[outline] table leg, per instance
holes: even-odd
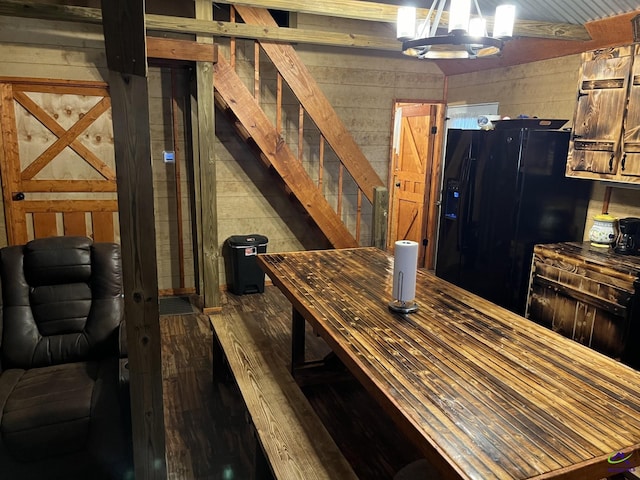
[[[299,385],[308,385],[338,381],[351,380],[352,378],[342,363],[332,351],[320,360],[305,361],[305,334],[306,320],[294,307],[292,310],[292,352],[291,373]]]
[[[294,374],[297,368],[302,367],[305,363],[305,319],[293,306],[292,311],[292,349],[291,356],[292,360],[291,369],[292,374]]]

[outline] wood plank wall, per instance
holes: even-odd
[[[509,67],[449,77],[448,89],[449,105],[469,103],[500,102],[499,114],[514,117],[521,114],[543,118],[569,119],[567,127],[571,126],[575,107],[578,82],[578,76],[581,59],[581,55],[572,55],[564,57]],[[640,193],[637,188],[633,189],[616,186],[612,190],[608,212],[618,218],[633,216],[640,217]],[[593,217],[602,212],[602,207],[608,182],[593,182],[591,198],[587,214],[584,238],[588,240],[588,232],[593,224]]]
[[[107,73],[102,30],[100,26],[83,25],[74,23],[44,21],[22,18],[12,18],[0,16],[0,76],[106,81]],[[167,68],[151,67],[149,71],[152,152],[156,217],[156,246],[158,258],[158,286],[161,291],[181,288],[177,251],[176,203],[174,178],[175,166],[163,164],[162,151],[172,149],[172,128],[170,116],[171,100],[170,74]],[[189,186],[185,155],[183,103],[179,101],[176,117],[179,125],[178,146],[181,150],[178,157],[181,163],[181,187],[185,276],[184,287],[194,288],[193,252],[191,239]],[[177,76],[178,93],[183,96],[187,90],[188,74],[183,70]],[[0,210],[0,247],[7,244],[3,206]],[[103,138],[111,137],[110,133]]]
[[[0,76],[33,77],[43,77],[80,80],[105,81],[107,73],[102,30],[100,26],[79,25],[66,22],[46,22],[30,19],[19,19],[0,16]],[[4,213],[4,206],[0,197],[0,246],[7,246],[7,236]],[[65,32],[64,36],[59,35],[61,31]]]
[[[180,276],[179,251],[180,236],[177,226],[178,219],[181,218],[184,273],[184,288],[194,287],[193,249],[191,223],[191,200],[189,194],[193,188],[189,175],[191,159],[187,157],[189,151],[185,144],[185,103],[190,73],[185,69],[175,68],[174,73],[174,90],[177,100],[173,113],[177,126],[175,134],[172,123],[172,76],[171,69],[167,67],[151,66],[149,70],[149,93],[152,158],[154,179],[154,205],[155,211],[156,245],[158,253],[158,278],[160,290],[180,288],[181,284]],[[175,150],[176,163],[164,163],[163,152]],[[176,193],[176,171],[179,171],[180,189],[180,218],[178,214],[178,205]]]
[[[51,21],[46,22],[34,19],[18,18],[0,16],[0,41],[1,49],[0,76],[43,77],[65,79],[106,81],[107,75],[103,36],[101,26]]]
[[[394,99],[442,100],[444,77],[432,63],[400,58],[368,51],[298,45],[296,49],[381,177],[387,179],[392,106]],[[270,173],[256,161],[252,153],[236,136],[226,118],[216,119],[220,243],[233,234],[260,233],[269,236],[269,252],[322,247],[324,243],[282,191],[276,187]],[[0,17],[0,75],[68,78],[88,80],[103,80],[106,72],[101,30],[97,27],[67,23]],[[522,114],[572,119],[580,55],[574,55],[541,62],[449,77],[448,97],[451,104],[499,101],[501,114],[513,116]],[[168,172],[161,158],[162,147],[169,141],[170,128],[164,119],[152,128],[156,198],[159,258],[170,258],[173,241],[162,224],[169,219]],[[376,25],[307,15],[297,15],[298,26],[330,29],[365,33]],[[640,216],[640,194],[614,187],[609,210],[615,217]],[[297,152],[297,105],[285,89],[285,115],[283,121],[283,136],[293,150]],[[152,69],[151,76],[153,119],[165,118],[166,89],[161,71]],[[275,118],[275,74],[261,54],[261,97],[273,106],[266,111]],[[253,89],[253,71],[254,51],[250,42],[244,42],[238,49],[238,69],[248,88]],[[177,288],[174,262],[159,263],[159,288]],[[601,211],[605,184],[595,183],[587,221],[587,230],[592,223],[591,218]],[[305,156],[317,159],[318,140],[310,126],[305,128]],[[190,229],[185,228],[185,263],[190,263]],[[0,244],[7,243],[3,217],[0,222]],[[184,198],[184,224],[189,223],[188,198]],[[221,42],[221,53],[228,57],[228,40]],[[364,243],[369,235],[368,227],[363,227]],[[193,283],[187,270],[187,286]],[[182,188],[183,196],[189,188]]]
[[[336,49],[327,51],[308,46],[299,46],[301,54],[329,98],[382,178],[387,177],[392,104],[395,99],[404,98],[441,100],[444,79],[436,67],[428,63],[368,54],[356,50]],[[253,154],[237,139],[227,123],[220,121],[217,131],[219,146],[217,153],[220,206],[219,231],[220,243],[233,234],[261,233],[269,237],[269,251],[280,251],[325,247],[326,243],[303,215],[275,185],[270,173],[255,161]],[[2,47],[0,75],[106,80],[106,69],[101,28],[69,23],[0,17],[0,43]],[[165,75],[160,68],[152,67],[150,71],[152,133],[155,188],[159,289],[177,288],[177,269],[172,247],[175,243],[174,233],[167,228],[174,208],[170,191],[171,174],[162,161],[162,151],[169,144],[171,131],[167,121],[168,98]],[[285,95],[284,137],[297,152],[297,127],[298,109],[291,95]],[[276,77],[264,61],[260,72],[264,82],[260,93],[272,106],[271,113],[275,120],[275,89],[272,85]],[[245,53],[239,52],[239,70],[244,73],[248,87],[253,88],[253,46],[245,42]],[[308,118],[305,126],[307,158],[317,158],[317,153],[308,152],[319,147],[319,140],[311,130]],[[192,256],[190,228],[184,228],[185,266],[190,266]],[[190,222],[187,196],[188,188],[182,188],[185,226]],[[330,28],[336,30],[344,28],[354,31],[364,28],[355,21],[353,25],[332,23]],[[362,228],[364,244],[369,242],[370,226],[366,223]],[[186,287],[193,286],[192,269],[186,268]],[[1,222],[0,243],[6,244],[5,223]],[[311,16],[300,16],[299,23],[304,24],[316,19]],[[327,154],[325,163],[331,166],[331,156]]]
[[[544,61],[449,77],[448,88],[449,105],[469,103],[500,102],[499,114],[514,117],[521,114],[543,118],[555,118],[572,119],[575,105],[580,55],[572,55]]]
[[[300,44],[294,47],[378,174],[387,182],[393,101],[398,99],[432,100],[439,101],[443,99],[444,77],[435,64],[375,52],[341,48],[331,49]],[[233,234],[257,232],[269,236],[268,251],[287,251],[322,247],[317,235],[290,204],[287,196],[274,187],[272,178],[246,147],[238,141],[226,119],[216,119],[216,130],[220,147],[216,149],[218,159],[219,231],[221,241]],[[386,27],[360,22],[298,14],[297,27],[370,34],[373,30]],[[293,152],[298,152],[299,111],[297,101],[284,85],[282,125],[282,136]],[[259,56],[261,83],[259,93],[265,111],[275,124],[276,116],[276,74],[263,53]],[[309,117],[304,116],[303,162],[317,182],[320,138]],[[250,91],[254,91],[254,42],[237,40],[236,61],[237,71]],[[337,162],[325,144],[323,185],[333,206],[337,206],[337,193],[326,179],[338,176]],[[368,246],[371,241],[371,218],[364,209],[360,243]],[[343,209],[352,212],[356,202],[356,195],[345,175],[345,190],[349,192],[343,199]],[[220,54],[229,59],[229,40],[220,39]],[[346,220],[355,224],[355,215],[348,213]]]

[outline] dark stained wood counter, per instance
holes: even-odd
[[[589,242],[568,242],[535,245],[531,273],[531,279],[525,316],[561,334],[636,368],[640,368],[640,353],[637,348],[640,330],[640,256],[634,256],[617,254],[610,248],[592,247]]]
[[[640,373],[624,365],[448,283],[423,270],[418,272],[417,299],[419,311],[409,315],[392,314],[386,306],[391,299],[392,257],[374,248],[347,249],[258,255],[258,263],[292,303],[294,309],[310,323],[410,439],[423,451],[425,455],[447,478],[482,479],[503,479],[558,478],[586,480],[603,478],[640,464]]]
[[[591,246],[590,242],[565,242],[561,243],[538,245],[535,246],[549,252],[553,252],[552,256],[568,261],[577,266],[588,265],[594,270],[612,277],[625,281],[630,277],[633,279],[637,278],[640,272],[640,256],[627,255],[623,255],[615,253],[612,248],[604,248]]]

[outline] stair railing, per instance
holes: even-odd
[[[293,151],[297,151],[297,158],[332,207],[359,244],[374,245],[384,247],[384,239],[380,240],[386,233],[387,198],[386,189],[376,174],[372,185],[369,172],[369,182],[362,182],[352,175],[344,161],[327,141],[325,134],[307,113],[301,101],[284,79],[277,67],[264,52],[259,41],[239,39],[231,36],[230,41],[229,62],[234,70],[238,63],[239,52],[249,52],[253,50],[253,58],[242,59],[253,65],[253,83],[252,87],[254,98],[265,112],[275,109],[273,121],[277,132]],[[262,94],[263,89],[275,89],[275,106],[269,105]],[[272,78],[267,82],[261,72],[275,70],[275,83]],[[236,7],[231,6],[230,21],[235,23],[237,16]],[[372,171],[370,165],[366,165],[367,171]],[[368,226],[369,230],[364,230],[362,226]],[[330,112],[338,118],[336,112]]]

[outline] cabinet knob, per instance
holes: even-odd
[[[613,161],[615,157],[615,154],[611,154],[611,156],[609,162],[609,171],[612,171],[613,169]]]
[[[625,170],[626,158],[627,157],[626,153],[622,156],[621,163],[621,170],[623,171]]]

